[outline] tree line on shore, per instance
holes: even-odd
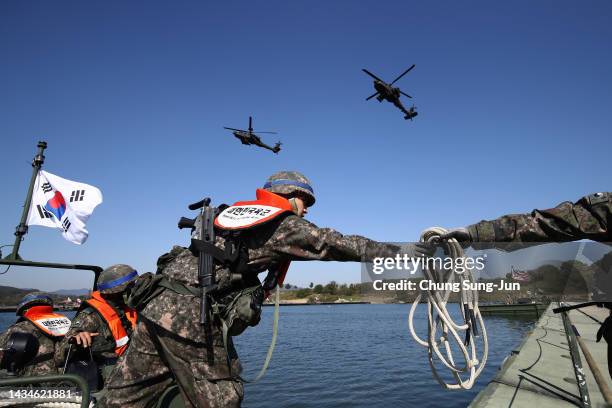
[[[575,260],[566,261],[558,264],[545,264],[527,271],[525,280],[521,280],[521,290],[516,292],[497,291],[492,293],[480,292],[481,301],[507,301],[508,296],[513,298],[528,297],[556,300],[569,296],[588,297],[596,292],[605,293],[612,297],[612,253],[608,253],[597,261],[589,265]],[[284,298],[333,297],[360,297],[379,296],[383,293],[374,291],[371,282],[343,284],[338,284],[335,280],[324,285],[311,283],[308,288],[300,288],[288,283],[283,286]],[[396,291],[384,293],[398,301],[411,302],[418,295],[418,291]],[[503,279],[510,282],[516,281],[511,273],[507,273],[504,277],[488,278],[481,277],[478,281],[499,283]],[[423,277],[408,279],[419,282]]]
[[[366,283],[354,283],[346,284],[348,283],[339,284],[335,281],[332,281],[324,285],[322,284],[315,284],[311,282],[308,288],[300,288],[289,283],[283,284],[283,290],[290,291],[292,295],[297,298],[305,298],[311,295],[321,295],[344,296],[355,296],[363,293],[364,285],[369,285]]]

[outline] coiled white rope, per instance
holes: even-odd
[[[484,368],[488,353],[488,343],[485,325],[478,307],[478,289],[464,289],[463,281],[473,283],[474,279],[471,270],[466,268],[461,274],[456,271],[456,260],[464,257],[463,249],[457,240],[453,238],[444,241],[440,241],[440,236],[446,233],[445,229],[438,227],[433,227],[424,231],[421,236],[421,242],[437,243],[444,247],[446,255],[453,259],[453,268],[446,270],[440,270],[425,264],[422,268],[425,280],[429,280],[433,283],[443,284],[444,290],[438,290],[428,285],[429,289],[421,291],[413,303],[408,318],[409,331],[417,342],[428,349],[429,362],[434,376],[439,383],[447,389],[470,389]],[[415,332],[413,322],[415,310],[424,296],[427,302],[428,324],[428,335],[426,340],[421,339]],[[460,294],[460,307],[463,320],[462,324],[456,323],[447,311],[447,306],[453,282],[459,282]],[[435,356],[451,373],[456,382],[450,384],[441,378],[436,367]],[[452,353],[451,342],[456,343],[463,359],[456,363]],[[483,349],[482,356],[478,359],[475,334],[482,336]],[[465,332],[465,341],[460,337],[459,332]],[[462,375],[467,376],[467,380],[462,379]],[[443,346],[443,352],[439,349]]]

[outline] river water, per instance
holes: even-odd
[[[268,372],[257,384],[246,384],[243,406],[255,408],[272,407],[418,407],[466,407],[479,391],[487,385],[510,352],[533,326],[534,320],[527,318],[485,317],[489,341],[488,363],[476,384],[470,391],[445,391],[432,377],[427,357],[427,351],[413,340],[407,328],[408,304],[388,305],[326,305],[281,307],[278,340]],[[271,337],[273,308],[266,307],[260,324],[234,339],[243,363],[245,379],[254,377],[264,360]],[[425,306],[421,306],[415,323],[418,333],[426,334]],[[16,319],[13,313],[0,313],[0,332]]]

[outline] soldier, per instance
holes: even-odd
[[[126,306],[124,296],[129,290],[139,274],[131,266],[119,264],[105,269],[99,276],[97,291],[92,292],[90,299],[86,300],[75,317],[69,330],[65,337],[58,346],[55,359],[58,366],[63,366],[72,342],[84,349],[90,348],[93,357],[98,366],[100,378],[105,381],[116,361],[125,352],[138,316],[134,310]]]
[[[513,246],[502,244],[498,247],[507,250],[515,250],[539,243],[560,242],[566,242],[586,239],[610,244],[612,240],[612,233],[610,229],[612,222],[612,192],[600,192],[583,197],[575,203],[564,202],[553,208],[544,210],[534,210],[528,214],[506,215],[491,221],[482,221],[464,228],[451,229],[442,239],[455,238],[464,245],[473,244],[478,247],[483,246],[497,247],[497,243],[526,243]],[[607,268],[597,270],[593,277],[593,300],[598,300],[610,302],[612,294],[612,271]]]
[[[161,395],[165,388],[176,380],[186,407],[226,407],[239,406],[243,396],[243,384],[236,376],[240,371],[240,366],[230,337],[227,353],[224,347],[218,316],[214,319],[212,345],[213,365],[207,357],[207,345],[205,331],[199,323],[200,305],[198,282],[198,260],[188,248],[176,247],[158,259],[158,272],[165,282],[162,291],[154,296],[139,314],[139,321],[134,332],[131,346],[115,367],[107,384],[107,394],[100,402],[101,407],[145,407]],[[401,246],[377,242],[360,236],[345,236],[332,229],[318,227],[302,218],[315,201],[314,192],[308,179],[298,172],[279,172],[269,178],[263,188],[256,191],[257,200],[236,203],[222,211],[215,220],[216,248],[227,250],[226,243],[235,248],[235,259],[222,261],[216,256],[215,271],[218,287],[213,297],[221,304],[250,304],[246,311],[259,310],[264,298],[264,292],[273,289],[292,260],[349,261],[358,262],[379,257],[394,256],[399,253],[414,257],[432,255],[433,248],[425,244],[409,244]],[[260,317],[258,313],[254,318],[228,328],[238,333],[248,325],[256,325]],[[266,270],[270,271],[262,287],[257,275]],[[247,302],[231,302],[237,298],[247,296]]]
[[[602,242],[612,242],[612,233],[609,228],[612,223],[612,193],[608,192],[592,194],[582,198],[575,203],[564,202],[553,208],[544,210],[534,210],[528,214],[506,215],[492,221],[483,221],[467,227],[450,230],[442,239],[455,238],[461,243],[485,242],[565,242],[586,239]]]
[[[19,333],[31,335],[37,348],[37,352],[34,358],[28,362],[17,374],[27,376],[57,374],[57,369],[53,359],[56,344],[67,333],[71,322],[66,316],[53,312],[53,300],[48,296],[41,293],[32,293],[27,295],[21,300],[16,313],[19,317],[16,323],[9,327],[7,331],[0,336],[0,348],[6,349],[12,335]]]

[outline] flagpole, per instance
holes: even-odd
[[[32,161],[33,170],[28,191],[24,205],[20,223],[16,228],[15,235],[16,237],[12,252],[6,259],[13,260],[20,260],[21,258],[18,253],[20,245],[24,235],[28,233],[27,219],[32,199],[34,186],[38,172],[41,168],[45,160],[44,151],[47,147],[47,143],[44,141],[39,141],[37,146],[39,151]]]

